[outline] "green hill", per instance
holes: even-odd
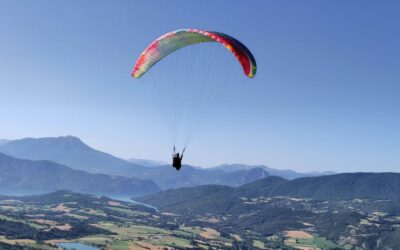
[[[400,199],[400,173],[344,173],[325,176],[300,178],[289,181],[278,181],[272,178],[267,178],[250,183],[239,188],[239,190],[250,196],[255,192],[255,194],[267,196],[286,196],[302,198],[307,198],[325,200],[343,200],[359,198],[374,199]]]
[[[216,209],[213,204],[217,203],[218,207],[231,208],[241,197],[245,197],[249,198],[262,196],[267,197],[285,196],[289,197],[315,199],[320,200],[347,200],[359,198],[360,199],[387,199],[400,200],[400,174],[396,173],[346,173],[326,176],[298,178],[290,181],[277,177],[271,176],[241,186],[236,188],[229,188],[225,186],[211,185],[188,188],[173,189],[145,196],[140,198],[141,201],[154,205],[162,209],[166,209],[170,211],[212,211]]]

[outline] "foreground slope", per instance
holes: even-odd
[[[214,193],[219,194],[218,199],[218,203],[230,204],[234,201],[238,201],[240,197],[271,197],[282,196],[323,200],[337,200],[362,199],[387,199],[400,200],[400,173],[344,173],[329,176],[309,177],[300,178],[289,181],[279,177],[272,176],[246,184],[236,188],[229,189],[223,186],[209,186],[195,187],[188,189],[174,189],[146,196],[139,199],[142,201],[151,204],[161,208],[172,208],[172,211],[179,211],[183,209],[194,210],[198,200],[206,201],[201,208],[206,210],[214,208],[207,206],[207,201],[213,197]]]
[[[195,204],[187,204],[177,208],[172,198],[169,204],[170,208],[157,209],[97,196],[79,194],[68,191],[60,191],[44,195],[23,197],[10,197],[0,196],[0,249],[55,249],[59,241],[78,242],[95,246],[102,249],[241,249],[397,249],[400,232],[400,202],[389,200],[367,200],[363,199],[322,201],[318,200],[283,197],[251,197],[235,194],[235,188],[217,185],[209,185],[200,187],[179,189],[187,196],[193,196]],[[168,190],[165,195],[174,195],[173,190]],[[274,178],[275,184],[279,183],[279,178]],[[257,187],[267,187],[263,184]],[[226,203],[227,198],[232,202]]]
[[[394,173],[352,173],[328,176],[300,178],[290,181],[277,177],[269,177],[235,188],[218,185],[210,185],[188,188],[173,189],[139,198],[140,201],[157,206],[163,213],[174,214],[187,225],[198,224],[210,226],[234,235],[257,235],[265,238],[264,244],[271,242],[282,242],[286,247],[273,246],[272,249],[383,249],[397,249],[400,241],[400,219],[398,215],[400,211],[400,174]],[[255,244],[263,248],[262,244]]]
[[[27,249],[59,249],[67,246],[59,245],[60,242],[77,242],[87,245],[91,245],[99,249],[220,249],[224,249],[232,244],[232,238],[223,236],[213,229],[199,226],[187,227],[173,216],[160,213],[155,209],[132,203],[115,200],[109,198],[76,193],[69,191],[59,191],[43,195],[20,197],[0,197],[0,249],[22,250]],[[77,245],[73,246],[78,249]]]
[[[258,190],[258,195],[273,196],[286,196],[302,198],[307,198],[325,200],[342,200],[359,198],[362,199],[400,199],[400,173],[389,173],[345,173],[325,176],[300,178],[289,181],[285,181],[278,185],[271,187],[268,178],[256,181],[243,186],[238,189],[241,192],[248,190]]]
[[[91,174],[49,161],[42,161],[22,160],[0,153],[0,190],[11,192],[25,191],[32,192],[38,192],[53,191],[61,189],[67,189],[81,192],[102,194],[125,195],[134,195],[150,193],[160,190],[158,186],[153,182],[149,180],[143,180],[135,178],[119,177],[115,177],[103,174]]]

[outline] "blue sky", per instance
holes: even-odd
[[[257,76],[250,82],[239,81],[231,85],[210,122],[205,123],[203,131],[192,142],[185,158],[187,162],[197,165],[209,166],[225,163],[265,164],[277,168],[289,168],[301,171],[317,170],[354,171],[398,171],[400,166],[400,70],[400,2],[393,1],[237,1],[232,5],[233,1],[0,1],[0,138],[13,138],[76,135],[93,147],[125,158],[129,157],[168,160],[171,142],[164,124],[160,120],[149,90],[129,76],[137,57],[150,41],[169,31],[181,28],[192,27],[220,31],[236,37],[249,47],[255,56],[258,64]]]

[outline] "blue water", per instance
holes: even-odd
[[[147,204],[139,202],[134,200],[130,197],[122,196],[114,196],[110,195],[112,196],[107,196],[115,200],[117,200],[127,202],[138,205],[140,205],[153,209],[157,212],[159,212],[158,208],[154,206]]]
[[[38,195],[47,194],[51,192],[49,191],[42,191],[38,190],[34,191],[30,190],[18,190],[18,191],[6,189],[0,189],[0,195],[13,196],[18,196]],[[128,202],[134,204],[140,205],[153,209],[157,212],[159,212],[158,208],[154,206],[136,201],[131,198],[132,197],[124,196],[113,195],[101,194],[97,194],[99,195],[103,195],[110,198],[121,201]]]
[[[134,204],[136,204],[140,205],[156,210],[154,211],[159,212],[158,208],[154,206],[144,203],[133,200],[130,201]]]
[[[80,243],[69,242],[67,243],[62,243],[56,244],[60,247],[65,249],[69,249],[84,250],[99,250],[99,248],[94,247],[85,245]]]

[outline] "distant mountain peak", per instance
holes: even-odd
[[[75,136],[69,135],[66,136],[52,137],[35,138],[31,137],[10,141],[10,142],[6,144],[35,144],[46,145],[50,147],[61,147],[84,148],[91,148],[86,144],[79,138]]]
[[[261,168],[265,170],[269,175],[278,176],[289,180],[298,178],[302,177],[315,176],[319,176],[336,174],[335,172],[331,171],[319,172],[315,171],[311,172],[298,172],[293,170],[287,169],[276,169],[269,167],[265,165],[251,165],[236,163],[232,164],[224,164],[211,168],[212,169],[216,169],[221,170],[227,172],[242,170],[248,170],[256,168]]]
[[[83,143],[81,139],[78,137],[70,135],[65,135],[67,136],[49,137],[38,137],[40,138],[33,137],[29,137],[13,140],[8,140],[13,142],[16,141],[23,141],[21,140],[28,141],[39,141],[54,140],[65,141],[78,142]]]
[[[70,135],[65,135],[67,136],[63,136],[55,137],[55,138],[68,140],[82,142],[80,138],[76,136]],[[49,138],[51,138],[50,136]]]
[[[2,173],[0,181],[0,190],[5,191],[27,191],[36,192],[62,190],[67,189],[73,191],[104,194],[127,195],[134,195],[159,191],[161,188],[152,181],[148,180],[144,180],[134,177],[112,176],[104,174],[98,174],[88,173],[81,170],[77,170],[48,160],[34,160],[20,159],[1,153],[0,154],[0,172]]]
[[[78,137],[70,135],[66,135],[68,136],[62,136],[54,138],[55,139],[59,141],[63,141],[63,142],[72,144],[77,145],[88,147],[90,147],[86,144]],[[52,139],[51,137],[47,139]]]
[[[181,171],[177,172],[167,162],[163,162],[139,159],[124,160],[107,153],[92,148],[84,143],[77,137],[69,135],[68,136],[37,138],[28,138],[12,141],[6,144],[0,146],[0,152],[10,155],[17,158],[33,160],[49,160],[76,169],[86,171],[92,173],[100,173],[117,176],[131,177],[135,177],[143,179],[150,179],[157,183],[161,188],[171,188],[209,184],[222,184],[234,186],[238,186],[267,176],[269,174],[262,167],[243,169],[225,171],[216,169],[204,169],[199,167],[189,166],[185,165]]]
[[[80,138],[70,135],[65,136],[36,138],[26,138],[12,141],[0,146],[0,152],[19,158],[34,160],[48,160],[77,169],[87,171],[93,173],[103,173],[112,175],[131,176],[138,175],[145,167],[131,163],[101,151],[92,148],[83,142]]]
[[[148,167],[157,167],[162,166],[169,165],[169,163],[162,161],[151,160],[143,159],[132,158],[128,159],[129,162],[140,165]]]
[[[31,138],[29,139],[42,140],[53,140],[69,142],[85,144],[86,145],[79,137],[70,135],[65,135],[67,136],[50,137],[36,138]]]
[[[0,139],[0,146],[5,144],[11,141],[7,139]]]

